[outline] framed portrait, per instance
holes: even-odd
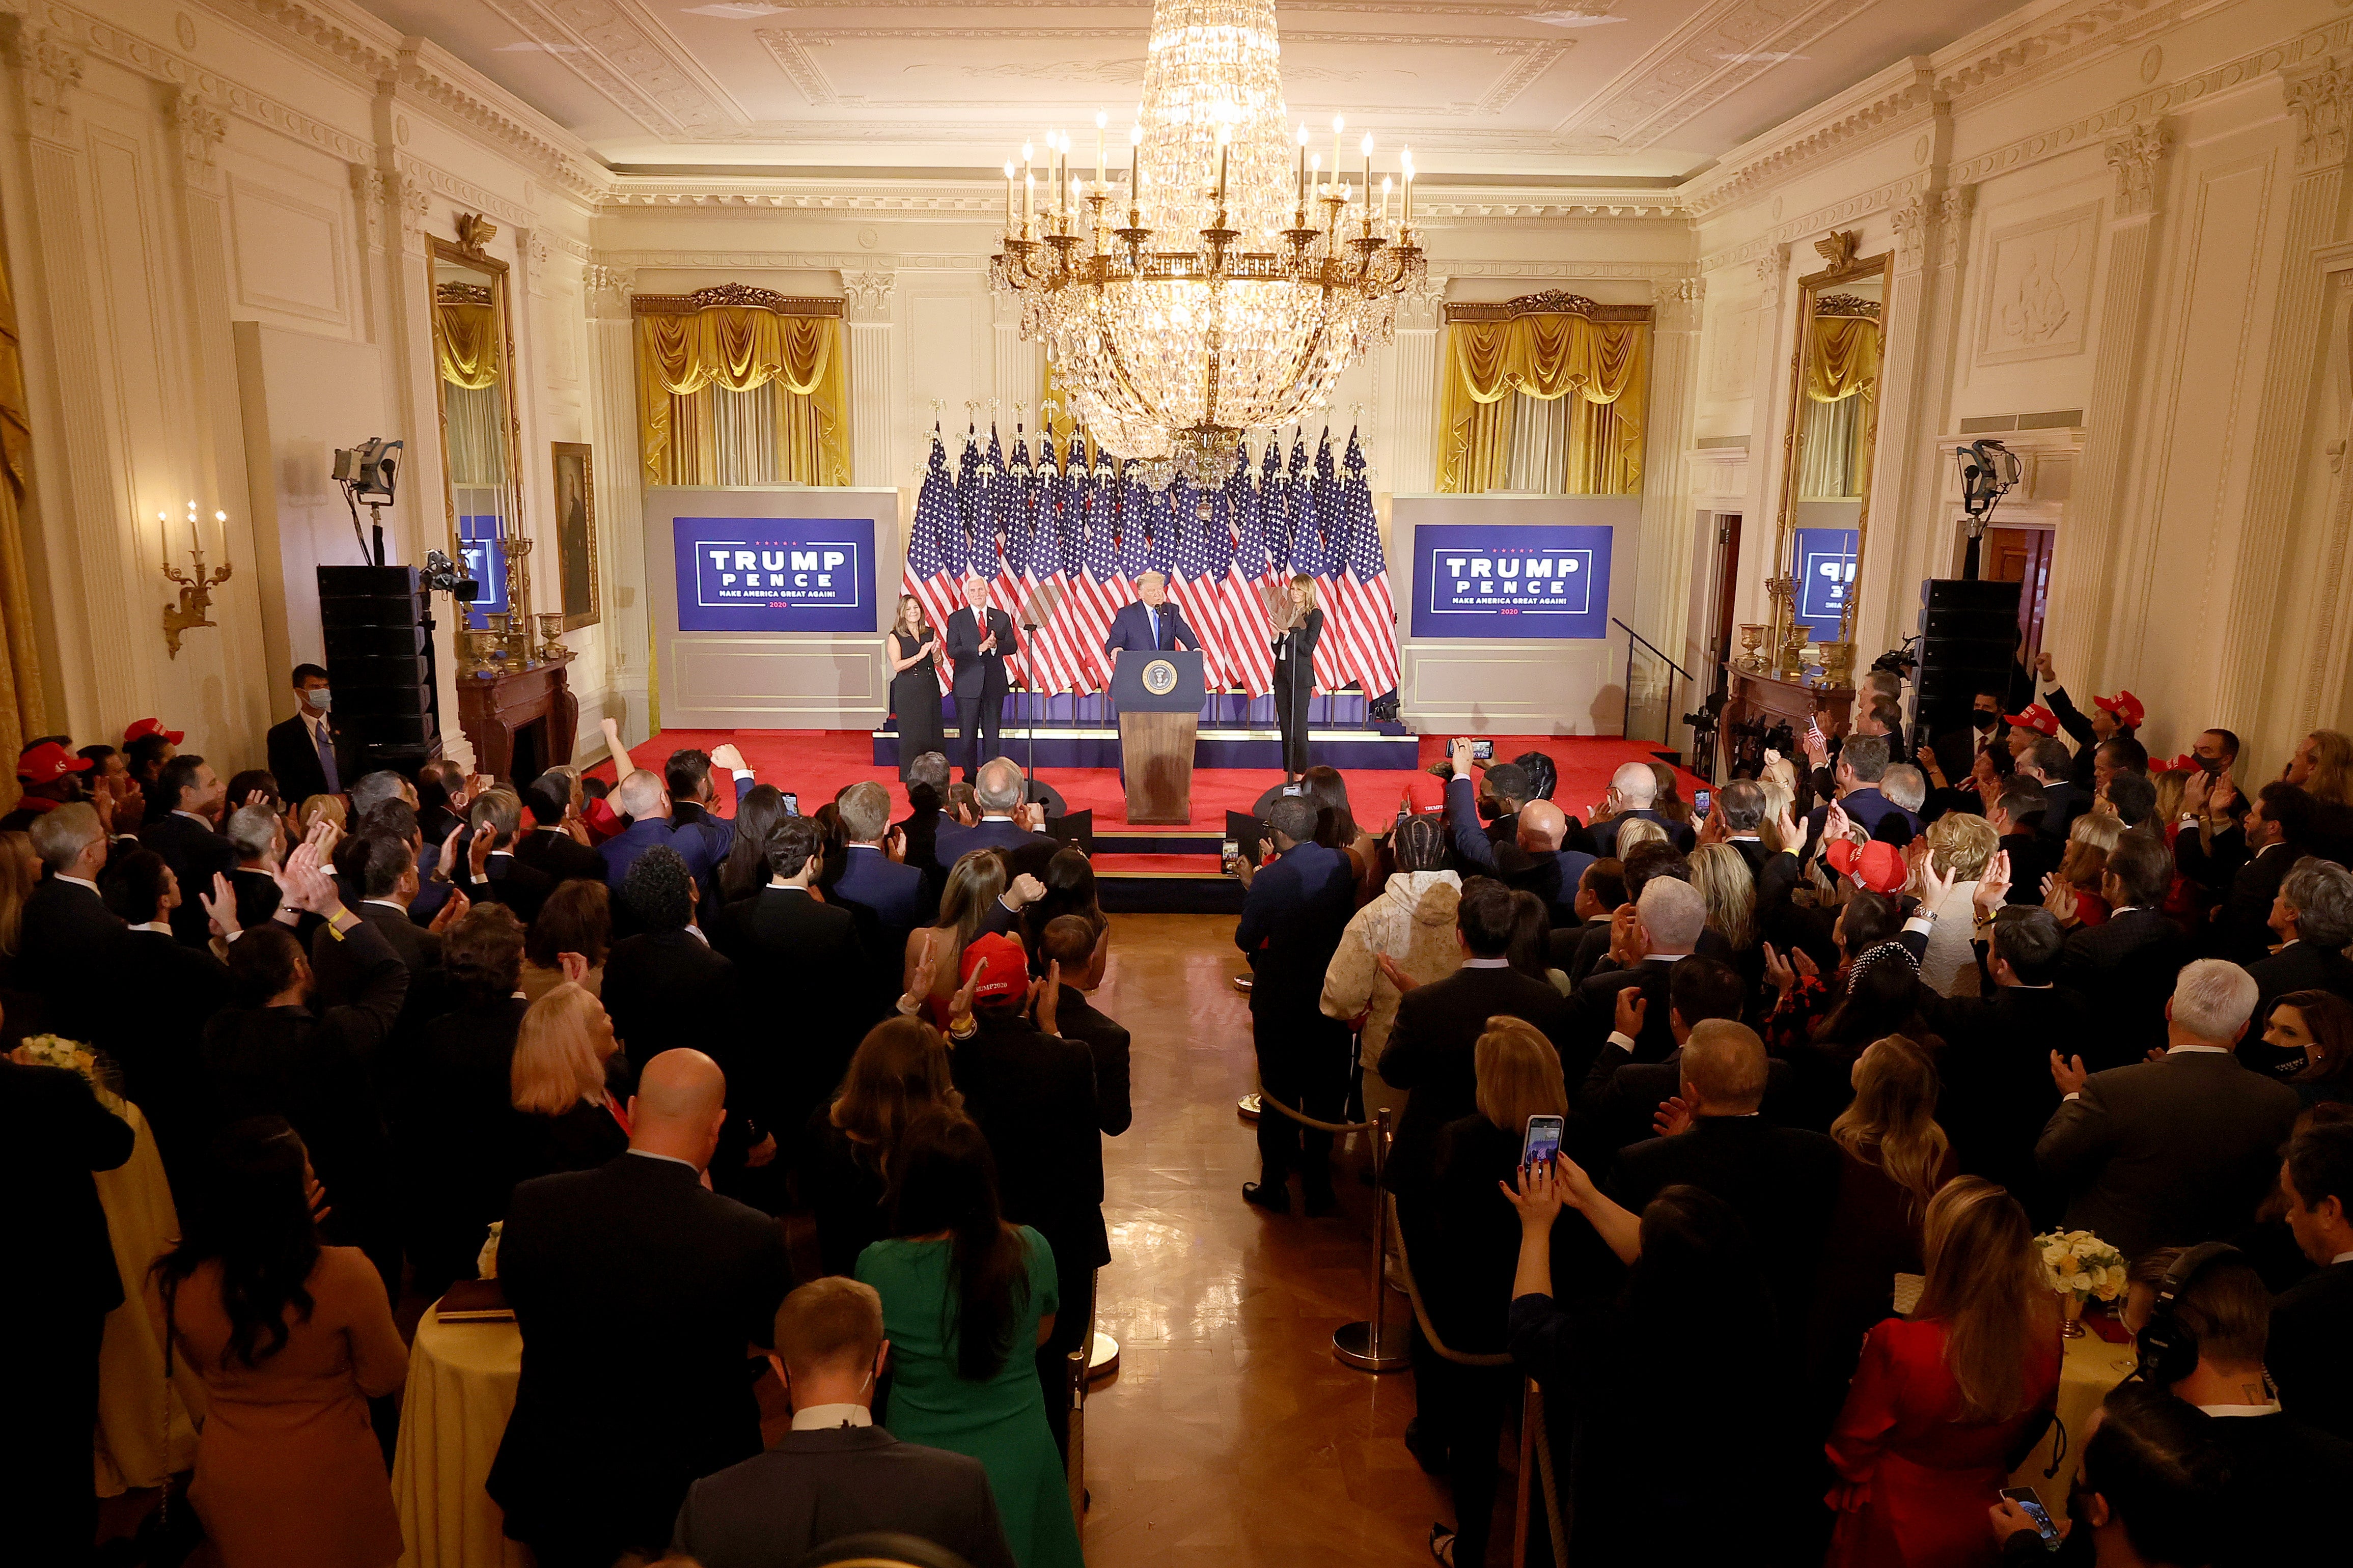
[[[565,630],[596,625],[600,618],[599,580],[591,447],[583,443],[555,442],[552,444],[558,576]]]

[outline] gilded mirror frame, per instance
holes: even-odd
[[[497,227],[477,216],[460,215],[458,241],[429,236],[426,281],[429,327],[435,350],[434,393],[448,552],[456,561],[464,562],[450,453],[448,397],[439,364],[445,335],[439,311],[443,285],[436,273],[444,263],[489,275],[489,291],[498,332],[500,414],[504,447],[501,546],[508,610],[519,618],[513,623],[528,630],[529,592],[527,550],[522,511],[522,433],[514,385],[516,358],[507,263],[484,252]],[[463,629],[477,629],[472,606],[466,606]]]
[[[1858,234],[1851,230],[1834,232],[1815,242],[1827,265],[1822,270],[1800,278],[1794,339],[1788,366],[1781,473],[1776,529],[1774,575],[1767,586],[1774,601],[1769,663],[1778,673],[1798,676],[1804,667],[1799,651],[1808,639],[1794,616],[1799,592],[1794,550],[1806,402],[1806,362],[1817,305],[1839,289],[1875,279],[1879,283],[1879,316],[1883,335],[1893,277],[1893,252],[1857,258]],[[1853,577],[1841,607],[1837,641],[1841,650],[1823,670],[1826,683],[1841,687],[1851,683],[1857,615],[1857,593],[1868,545],[1881,396],[1871,397],[1862,437],[1862,450]]]

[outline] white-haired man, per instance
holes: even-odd
[[[698,883],[708,878],[712,868],[709,842],[702,834],[675,832],[671,820],[671,801],[662,774],[638,769],[625,775],[608,798],[614,809],[630,819],[630,826],[598,847],[609,889],[617,895],[636,860],[648,849],[658,845],[669,846],[679,853]]]
[[[2291,1088],[2241,1065],[2235,1054],[2257,999],[2257,982],[2236,963],[2206,958],[2181,969],[2167,1008],[2168,1049],[2156,1059],[2087,1074],[2080,1058],[2052,1054],[2052,1073],[2064,1098],[2036,1145],[2036,1163],[2044,1180],[2066,1196],[2065,1226],[2091,1230],[2132,1258],[2163,1246],[2188,1246],[2236,1233],[2269,1191],[2282,1145],[2301,1106]]]
[[[976,574],[965,583],[965,605],[950,614],[946,628],[946,651],[955,667],[953,691],[965,781],[973,783],[983,763],[1001,753],[1002,712],[1008,686],[1004,659],[1019,652],[1019,642],[1011,617],[1002,609],[992,606],[989,584]]]
[[[1630,819],[1641,818],[1657,824],[1678,850],[1688,854],[1696,838],[1691,826],[1677,823],[1652,809],[1658,787],[1656,778],[1648,763],[1630,762],[1620,765],[1615,772],[1604,802],[1596,810],[1590,830],[1599,858],[1617,858],[1616,839],[1620,825]]]
[[[1611,960],[1599,965],[1579,984],[1571,1005],[1575,1022],[1570,1048],[1575,1059],[1563,1059],[1571,1082],[1579,1083],[1617,1025],[1620,991],[1637,987],[1642,1003],[1632,1058],[1639,1062],[1661,1062],[1677,1047],[1669,1022],[1669,971],[1694,952],[1706,921],[1705,900],[1687,882],[1664,875],[1653,877],[1642,887],[1637,905],[1615,912]]]

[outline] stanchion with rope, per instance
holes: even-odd
[[[1263,1111],[1277,1112],[1307,1128],[1336,1135],[1361,1131],[1372,1134],[1373,1186],[1376,1196],[1370,1318],[1341,1326],[1332,1337],[1335,1356],[1351,1368],[1379,1373],[1403,1370],[1410,1364],[1409,1359],[1384,1333],[1388,1225],[1388,1199],[1382,1182],[1394,1111],[1384,1106],[1370,1121],[1337,1123],[1315,1119],[1261,1090],[1257,1095]]]

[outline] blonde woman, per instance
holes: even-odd
[[[332,822],[339,832],[347,827],[347,809],[343,798],[338,795],[312,795],[301,802],[299,813],[299,825],[301,834],[306,837],[321,820]]]
[[[519,1182],[547,1173],[591,1169],[618,1156],[628,1146],[630,1130],[624,1106],[608,1086],[608,1073],[617,1047],[612,1026],[600,1001],[581,985],[568,982],[555,985],[528,1008],[519,1027],[510,1069],[511,1103],[520,1114],[513,1180]]]
[[[2103,813],[2087,812],[2078,816],[2070,826],[2067,844],[2058,870],[2046,876],[2042,889],[2043,905],[2065,926],[2104,924],[2109,911],[2107,902],[2099,891],[2109,853],[2115,849],[2125,830],[2121,819]]]
[[[1641,817],[1630,817],[1620,825],[1615,842],[1615,856],[1622,861],[1639,846],[1647,843],[1668,843],[1667,832],[1657,824]]]
[[[892,629],[886,638],[885,653],[892,672],[890,696],[895,724],[900,777],[904,781],[914,760],[926,752],[944,750],[941,701],[938,670],[939,638],[916,595],[902,596]]]
[[[1284,606],[1269,614],[1275,665],[1273,685],[1279,731],[1281,735],[1286,784],[1297,782],[1309,768],[1308,711],[1315,683],[1314,656],[1324,618],[1317,605],[1314,578],[1305,574],[1295,574],[1286,584]]]
[[[2353,805],[2353,737],[2334,731],[2321,731],[2309,733],[2299,744],[2282,775],[2284,782],[2302,786],[2315,798],[2335,805]]]
[[[1420,1199],[1400,1198],[1398,1215],[1421,1307],[1440,1341],[1456,1352],[1490,1354],[1504,1351],[1520,1221],[1510,1205],[1498,1202],[1497,1186],[1517,1177],[1530,1118],[1567,1115],[1561,1060],[1546,1035],[1520,1018],[1492,1016],[1473,1049],[1478,1113],[1446,1123],[1436,1142],[1434,1190]],[[1414,1447],[1448,1450],[1456,1529],[1433,1528],[1432,1547],[1440,1561],[1471,1568],[1487,1562],[1488,1527],[1497,1480],[1497,1438],[1519,1380],[1514,1368],[1472,1368],[1442,1360],[1417,1335],[1413,1363],[1422,1411]]]
[[[1455,929],[1461,879],[1456,871],[1443,868],[1449,852],[1442,818],[1433,814],[1407,816],[1394,829],[1389,841],[1397,868],[1376,898],[1352,917],[1325,975],[1320,1005],[1324,1016],[1353,1022],[1359,1030],[1364,1096],[1367,1115],[1383,1107],[1401,1109],[1406,1095],[1380,1079],[1377,1068],[1403,994],[1387,972],[1391,965],[1413,984],[1428,984],[1455,973],[1462,957]]]
[[[906,943],[900,1012],[912,1015],[927,1009],[935,1026],[944,1027],[948,1021],[948,1003],[955,991],[964,951],[981,931],[988,908],[1008,892],[1004,862],[994,852],[981,848],[963,854],[947,871],[936,923],[911,931]]]
[[[1953,879],[1953,885],[1934,911],[1936,919],[1920,967],[1920,983],[1943,996],[1975,996],[1980,994],[1980,981],[1972,946],[1973,900],[1979,880],[1999,847],[1999,837],[1984,817],[1956,810],[1937,818],[1919,842],[1926,847],[1915,859],[1913,892],[1919,893],[1926,870]]]
[[[2059,1299],[2046,1286],[2025,1212],[2006,1190],[1979,1177],[1957,1177],[1942,1187],[1928,1205],[1925,1229],[1926,1286],[1911,1319],[1886,1319],[1873,1326],[1827,1448],[1838,1481],[1830,1499],[1839,1516],[1825,1568],[1877,1568],[1884,1563],[1957,1564],[1993,1561],[1985,1526],[1988,1501],[2008,1480],[2010,1453],[2047,1417],[2057,1394],[2061,1357]]]
[[[1690,856],[1691,883],[1702,895],[1707,909],[1706,925],[1721,933],[1736,955],[1746,955],[1757,945],[1755,880],[1741,853],[1727,843],[1710,843],[1698,846]],[[1621,847],[1626,828],[1620,828]]]

